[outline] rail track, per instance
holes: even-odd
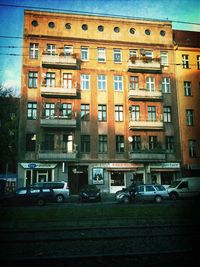
[[[27,263],[32,264],[43,263],[43,266],[52,266],[52,261],[56,267],[56,263],[68,264],[62,266],[95,266],[102,266],[106,260],[109,266],[114,266],[109,264],[115,262],[118,258],[118,263],[130,261],[130,263],[137,259],[138,263],[145,260],[149,261],[154,259],[154,267],[156,258],[164,267],[169,255],[173,256],[175,262],[183,260],[192,266],[191,262],[195,260],[196,265],[199,260],[199,256],[200,250],[198,246],[200,239],[200,230],[198,224],[155,224],[153,225],[111,226],[85,227],[62,227],[55,229],[54,227],[46,229],[31,229],[27,230],[3,229],[0,231],[1,235],[0,243],[1,247],[1,253],[0,262],[2,266],[15,266],[14,263]],[[79,265],[80,261],[86,265]],[[174,265],[171,262],[170,267]]]

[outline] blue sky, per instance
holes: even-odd
[[[31,9],[35,7],[54,9],[61,9],[69,12],[76,12],[80,13],[83,12],[98,13],[103,15],[110,14],[122,16],[127,16],[140,18],[165,19],[171,20],[173,23],[173,29],[200,31],[200,0],[121,0],[44,0],[0,0],[0,67],[0,84],[17,88],[16,93],[18,94],[21,81],[21,62],[22,46],[23,24],[23,13],[24,9]],[[191,24],[174,22],[176,21],[190,22]],[[19,37],[17,38],[4,38],[6,37]],[[9,48],[6,46],[14,46],[14,48]],[[193,23],[198,23],[199,25],[192,24]],[[6,6],[4,5],[14,5],[12,6]]]

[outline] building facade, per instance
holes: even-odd
[[[114,192],[130,184],[133,179],[139,182],[156,182],[167,185],[180,175],[181,158],[180,152],[179,128],[175,71],[175,56],[171,21],[155,21],[55,13],[34,11],[25,11],[24,20],[24,30],[20,130],[20,160],[18,166],[18,173],[21,185],[28,185],[38,181],[61,180],[68,181],[72,193],[77,193],[83,184],[97,184],[103,192]]]
[[[175,30],[173,32],[175,44],[176,64],[176,75],[178,99],[179,112],[180,134],[181,144],[182,172],[182,176],[200,176],[200,114],[199,110],[200,100],[200,32],[181,31]]]

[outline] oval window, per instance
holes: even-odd
[[[131,34],[135,34],[135,29],[134,28],[130,28],[130,32]]]
[[[55,23],[53,22],[49,22],[48,26],[50,27],[48,28],[54,28],[55,27]]]
[[[82,27],[82,28],[84,31],[88,30],[88,25],[87,24],[83,24]]]
[[[98,26],[98,31],[103,32],[104,31],[104,27],[101,25]]]
[[[71,24],[70,23],[66,23],[65,26],[65,28],[69,30],[70,28],[71,30]]]
[[[38,27],[38,22],[35,20],[32,21],[32,26],[36,27],[37,25]]]
[[[119,27],[115,27],[114,30],[114,32],[119,33],[120,32],[120,28]]]
[[[152,32],[148,29],[146,29],[145,32],[146,35],[150,35],[151,33]]]

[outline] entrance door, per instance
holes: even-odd
[[[111,172],[110,175],[110,193],[115,193],[123,188],[127,187],[126,186],[125,181],[125,173],[123,172],[119,172],[115,171],[117,172]]]
[[[48,181],[48,173],[46,172],[38,172],[37,175],[37,181],[40,182],[44,182]]]
[[[80,189],[84,184],[88,184],[88,166],[69,166],[69,176],[68,181],[71,194],[78,194],[80,190]]]

